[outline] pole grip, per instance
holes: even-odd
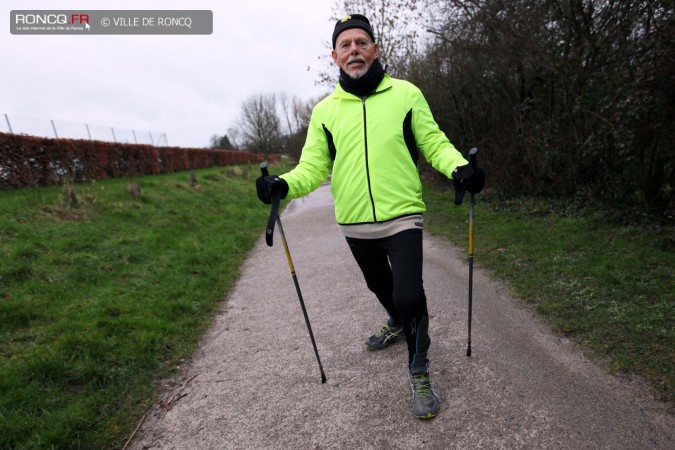
[[[454,201],[455,205],[461,205],[463,201],[465,190],[460,186],[459,182],[455,181],[455,199]],[[469,166],[473,169],[475,169],[477,164],[477,154],[478,150],[477,147],[472,147],[469,152]]]
[[[266,244],[271,247],[273,246],[273,239],[275,223],[278,218],[278,212],[279,208],[280,200],[278,195],[274,195],[270,191],[269,195],[271,196],[271,209],[266,230]],[[267,162],[263,161],[260,165],[261,173],[263,177],[269,176]]]
[[[477,164],[477,157],[478,149],[475,147],[469,151],[469,163],[472,168],[475,168]]]

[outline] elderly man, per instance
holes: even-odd
[[[333,93],[314,106],[306,140],[299,163],[294,169],[284,175],[261,177],[255,180],[260,201],[270,204],[272,194],[293,198],[304,196],[318,187],[327,177],[332,166],[331,190],[335,201],[335,215],[352,253],[364,276],[367,285],[385,309],[389,319],[365,343],[368,349],[379,350],[403,339],[407,342],[409,381],[413,394],[412,411],[417,418],[426,419],[436,417],[441,404],[431,385],[428,354],[431,342],[428,331],[429,317],[422,276],[423,257],[422,244],[424,205],[418,167],[418,149],[433,167],[454,181],[457,188],[476,193],[484,186],[484,173],[480,167],[472,169],[439,128],[421,91],[409,82],[389,77],[379,61],[379,49],[369,20],[361,14],[351,14],[336,22],[332,37],[332,57],[340,72],[339,81]]]

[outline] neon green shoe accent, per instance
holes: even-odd
[[[420,419],[430,419],[437,415],[440,408],[440,402],[431,386],[431,379],[428,373],[420,373],[410,374],[409,378],[413,397],[412,409],[415,416]]]
[[[406,340],[401,326],[393,326],[386,322],[385,322],[374,335],[368,338],[365,342],[366,347],[373,350],[381,350],[399,341]]]

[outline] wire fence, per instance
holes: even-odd
[[[41,119],[5,114],[0,119],[0,132],[15,134],[24,134],[36,136],[59,138],[84,139],[136,144],[148,144],[154,146],[168,146],[168,141],[165,133],[128,129],[106,126],[58,121],[50,119]]]

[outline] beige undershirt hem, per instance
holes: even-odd
[[[342,233],[347,237],[362,239],[376,239],[388,237],[408,229],[423,229],[423,216],[420,214],[405,216],[384,222],[356,224],[352,225],[340,225]]]

